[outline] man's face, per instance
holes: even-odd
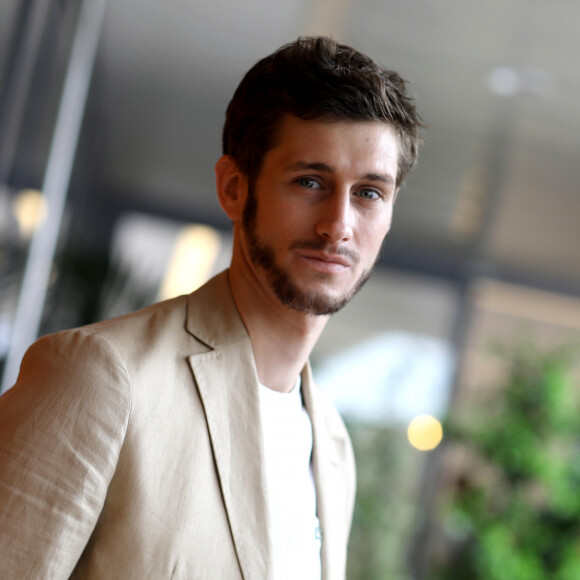
[[[242,222],[245,248],[258,280],[262,280],[283,304],[301,312],[317,315],[327,315],[339,311],[366,282],[375,263],[384,238],[390,227],[396,191],[398,144],[394,131],[384,123],[368,122],[304,120],[288,115],[282,122],[278,135],[277,145],[265,155],[260,173],[248,192]]]

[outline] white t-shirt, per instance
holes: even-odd
[[[267,491],[272,527],[274,574],[275,580],[321,580],[320,554],[321,538],[319,524],[316,514],[316,494],[311,464],[312,444],[313,440],[311,421],[303,405],[299,380],[291,393],[279,393],[260,384],[260,407],[263,433]]]

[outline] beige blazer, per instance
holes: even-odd
[[[0,576],[3,580],[80,578],[97,579],[218,579],[273,580],[268,507],[265,502],[263,452],[256,371],[249,338],[232,299],[225,272],[191,295],[163,302],[123,317],[42,338],[25,355],[17,384],[0,399]],[[354,462],[350,443],[342,421],[326,397],[313,385],[309,365],[302,372],[303,397],[313,425],[313,463],[317,493],[317,508],[322,530],[322,567],[324,580],[343,579],[355,488]]]

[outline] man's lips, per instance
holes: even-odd
[[[289,248],[305,259],[310,259],[328,263],[333,263],[347,268],[351,268],[355,266],[359,263],[360,259],[359,255],[354,251],[341,245],[335,249],[322,241],[317,240],[313,241],[304,241],[296,242]]]
[[[338,274],[346,272],[354,268],[360,260],[359,255],[354,251],[343,246],[333,247],[321,240],[298,241],[291,245],[290,249],[304,262],[310,267],[318,272],[328,274]]]
[[[353,262],[346,257],[335,253],[330,253],[310,251],[301,251],[297,253],[301,260],[307,263],[309,267],[319,272],[327,274],[338,274],[343,273],[353,268]]]
[[[336,253],[332,253],[312,251],[302,250],[304,251],[299,252],[301,257],[312,261],[325,263],[330,265],[334,264],[346,268],[351,268],[353,264],[351,260],[344,256]]]

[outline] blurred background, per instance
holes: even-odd
[[[428,130],[420,161],[397,200],[393,224],[374,278],[346,309],[331,320],[312,358],[316,378],[345,416],[357,453],[359,488],[350,549],[349,578],[406,580],[451,579],[568,580],[580,578],[580,423],[579,419],[580,257],[580,3],[570,0],[390,0],[190,1],[181,0],[2,0],[0,7],[0,370],[5,391],[14,381],[23,351],[38,335],[121,314],[163,298],[190,291],[230,262],[231,229],[214,196],[213,166],[220,154],[220,135],[227,103],[246,70],[262,57],[301,34],[327,34],[352,45],[407,77]]]

